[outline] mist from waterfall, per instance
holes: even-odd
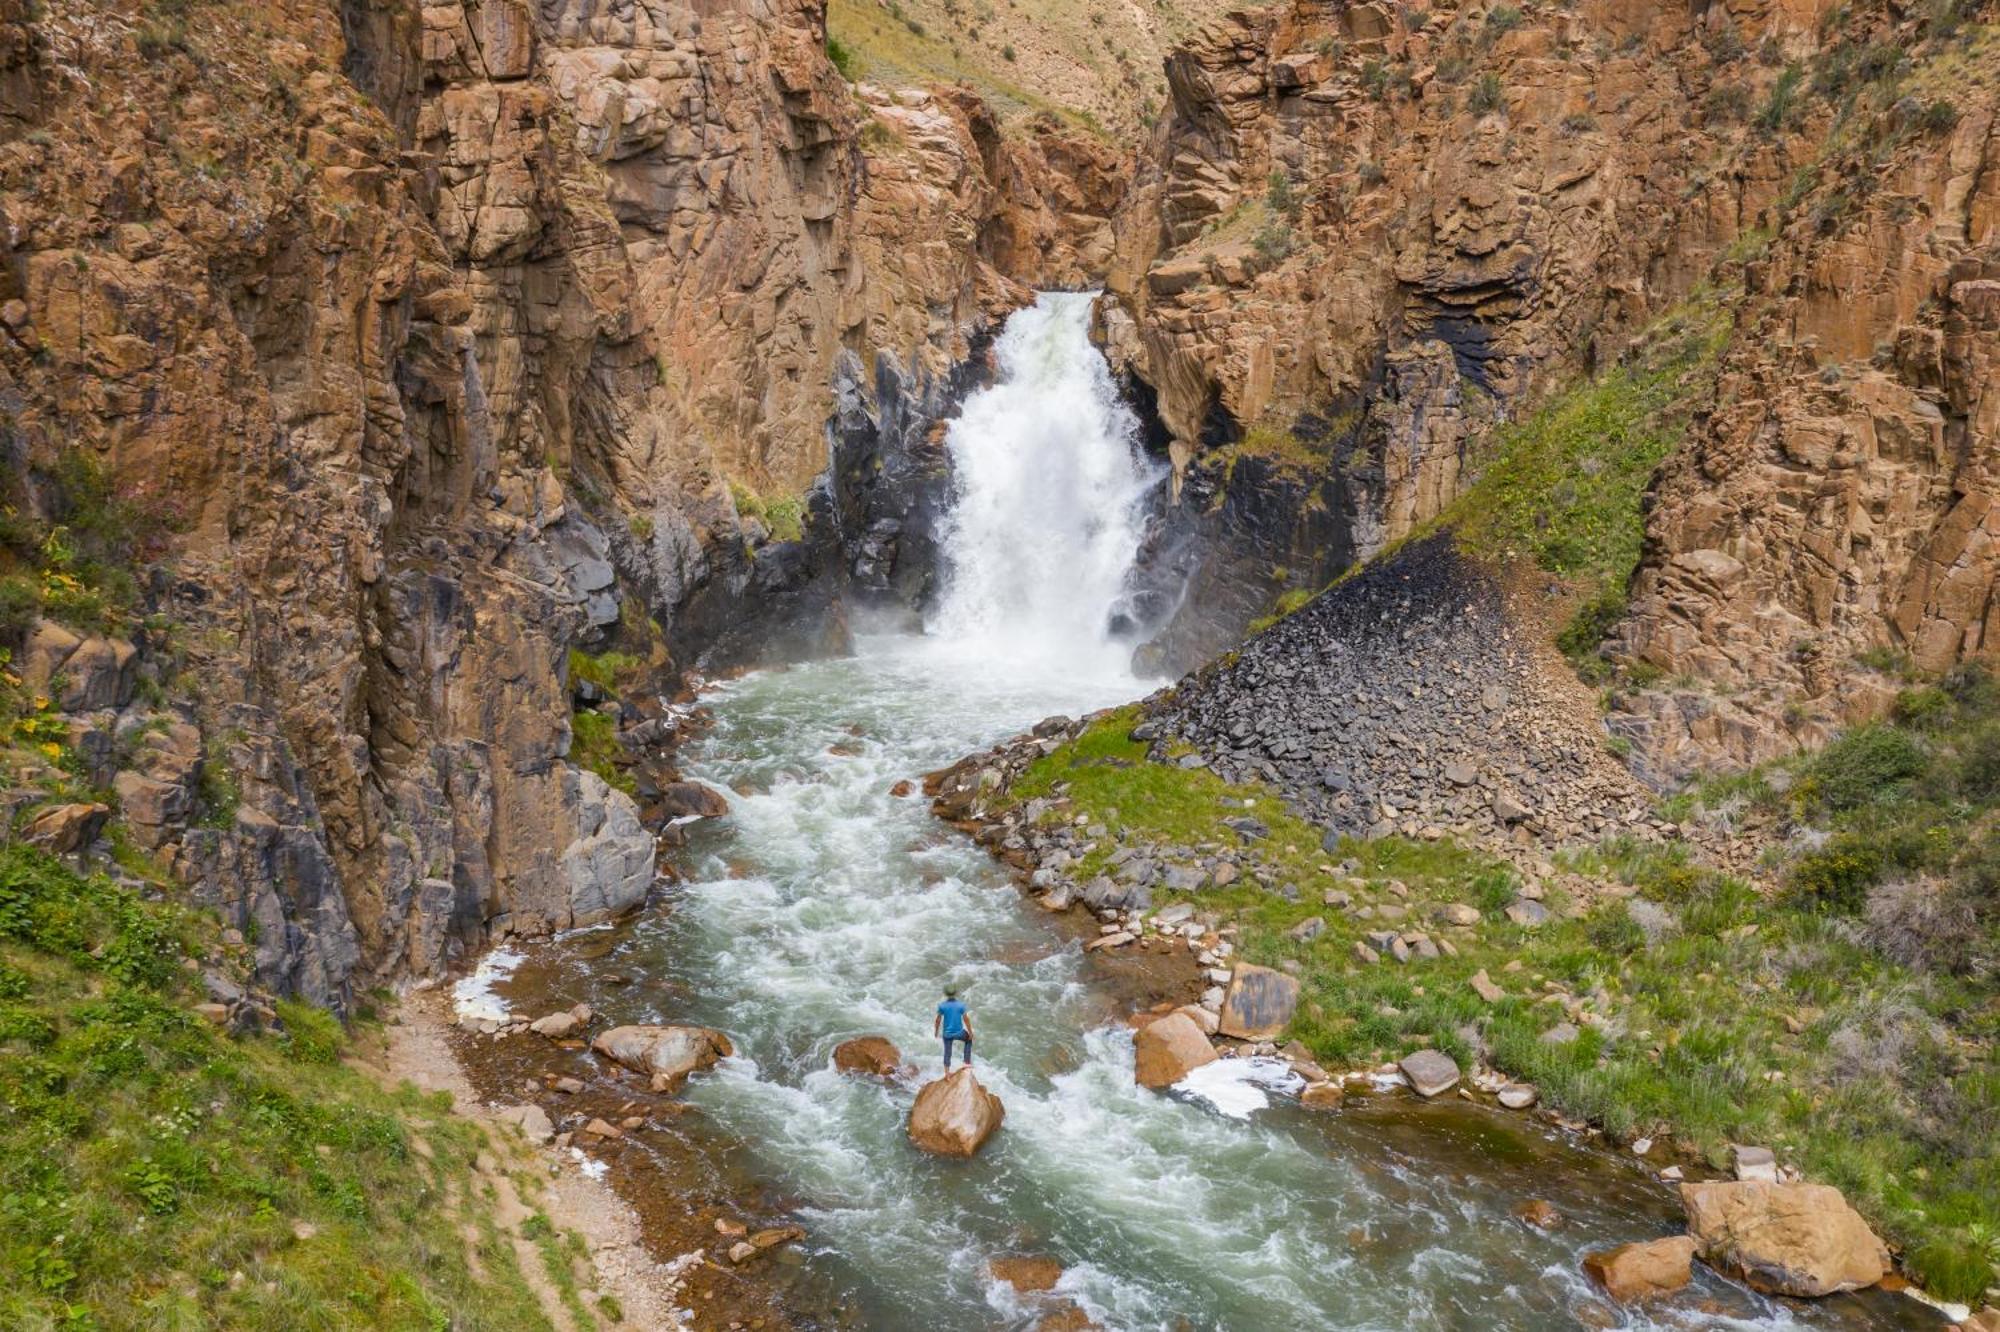
[[[1159,473],[1138,448],[1138,421],[1121,400],[1104,358],[1088,336],[1092,293],[1041,293],[1035,304],[1012,315],[996,344],[997,381],[969,397],[946,437],[953,467],[954,499],[940,536],[945,562],[942,596],[927,627],[933,635],[1004,659],[1096,674],[1127,671],[1132,644],[1114,632],[1143,528],[1143,499]]]

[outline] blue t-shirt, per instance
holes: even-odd
[[[967,1033],[965,1024],[966,1004],[955,999],[948,999],[939,1005],[937,1011],[943,1022],[941,1034],[945,1037],[964,1037]]]

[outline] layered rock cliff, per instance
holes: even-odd
[[[1494,425],[1620,358],[1633,334],[1699,290],[1717,293],[1735,324],[1711,396],[1660,482],[1629,619],[1608,649],[1641,685],[1663,673],[1689,682],[1678,691],[1630,691],[1612,728],[1640,745],[1644,773],[1663,780],[1704,761],[1764,758],[1883,705],[1889,690],[1854,657],[1881,653],[1933,672],[1982,647],[1995,566],[1987,550],[1993,230],[1993,55],[1972,5],[1915,14],[1877,6],[1438,6],[1424,9],[1300,2],[1218,20],[1170,58],[1171,106],[1123,208],[1105,341],[1142,394],[1156,401],[1181,490],[1157,537],[1159,560],[1192,582],[1159,650],[1177,668],[1203,660],[1287,590],[1303,592],[1440,517],[1480,474]]]
[[[107,1],[0,7],[0,205],[7,217],[0,372],[10,481],[8,574],[28,614],[8,629],[26,691],[40,690],[145,850],[255,942],[262,981],[336,1005],[358,979],[433,973],[495,931],[535,932],[599,919],[641,901],[654,878],[653,840],[634,799],[671,772],[659,762],[613,784],[573,753],[571,651],[615,649],[668,678],[777,585],[828,576],[742,509],[755,497],[793,495],[826,467],[837,365],[875,365],[884,378],[851,377],[846,415],[871,424],[876,382],[904,384],[932,409],[991,318],[1027,298],[1021,281],[1077,274],[1089,249],[1108,251],[1112,165],[1053,123],[1005,137],[975,98],[850,89],[823,55],[823,11],[809,3],[716,6],[504,0],[429,5]],[[138,585],[85,617],[67,611],[61,549],[81,476],[147,530]],[[674,728],[654,700],[620,704],[625,762]],[[20,773],[23,800],[74,785],[52,764]],[[834,553],[866,514],[820,504]]]

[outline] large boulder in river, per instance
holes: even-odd
[[[1835,1187],[1750,1180],[1690,1183],[1680,1186],[1690,1232],[1704,1261],[1762,1292],[1795,1297],[1816,1297],[1873,1286],[1890,1270],[1888,1250]]]
[[[968,1066],[925,1085],[918,1093],[909,1117],[908,1132],[913,1142],[922,1149],[940,1155],[970,1157],[999,1129],[1004,1118],[1004,1106],[998,1097],[984,1089]]]
[[[1249,964],[1238,964],[1233,971],[1225,997],[1218,1026],[1219,1034],[1243,1040],[1264,1040],[1277,1036],[1289,1022],[1298,1002],[1300,987],[1298,979],[1275,970]]]
[[[1155,1089],[1165,1088],[1181,1080],[1189,1072],[1218,1058],[1207,1036],[1196,1022],[1184,1013],[1175,1011],[1146,1024],[1134,1035],[1135,1079],[1142,1086]]]
[[[597,1036],[591,1045],[599,1054],[635,1071],[650,1074],[667,1089],[678,1085],[688,1074],[712,1067],[719,1059],[734,1053],[727,1035],[713,1029],[680,1025],[630,1025],[613,1028]]]
[[[1696,1242],[1689,1236],[1683,1235],[1647,1242],[1625,1244],[1612,1249],[1586,1254],[1582,1261],[1583,1268],[1616,1302],[1631,1303],[1670,1294],[1687,1285],[1691,1277],[1691,1264]]]
[[[833,1053],[834,1066],[840,1071],[884,1078],[893,1078],[903,1071],[904,1067],[899,1049],[884,1036],[870,1035],[850,1039],[837,1046]]]

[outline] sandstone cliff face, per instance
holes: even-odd
[[[2000,559],[1995,510],[2000,439],[2000,124],[1996,124],[1995,62],[1983,49],[1965,65],[1937,70],[1906,95],[1837,127],[1822,119],[1801,134],[1828,142],[1766,251],[1752,262],[1736,340],[1722,368],[1716,410],[1663,472],[1648,526],[1649,552],[1634,582],[1631,615],[1613,642],[1624,658],[1681,678],[1682,685],[1627,696],[1610,725],[1637,742],[1649,773],[1668,780],[1706,762],[1756,763],[1883,710],[1901,684],[1902,664],[1933,674],[1996,648],[1994,590]],[[1879,19],[1849,42],[1909,43],[1912,32]]]
[[[1970,6],[1939,16],[1821,5],[1498,7],[1297,3],[1220,19],[1170,59],[1171,107],[1122,211],[1105,341],[1133,380],[1156,399],[1182,490],[1159,538],[1192,580],[1187,602],[1211,614],[1176,616],[1161,643],[1169,665],[1197,662],[1285,587],[1305,589],[1438,517],[1475,474],[1484,433],[1550,389],[1617,357],[1632,332],[1708,283],[1742,291],[1714,402],[1661,478],[1630,618],[1612,645],[1624,660],[1695,683],[1626,697],[1612,729],[1637,742],[1644,775],[1665,780],[1702,761],[1766,758],[1883,706],[1894,683],[1854,664],[1862,651],[1899,653],[1930,672],[1990,646],[1993,305],[1993,68]]]
[[[434,973],[494,931],[538,932],[603,918],[642,901],[654,875],[653,841],[631,798],[572,761],[568,652],[613,645],[682,668],[781,547],[740,523],[728,481],[795,488],[825,467],[835,360],[883,358],[918,378],[948,379],[990,317],[1026,297],[1015,278],[1078,268],[1077,245],[1108,246],[1106,183],[1080,202],[1046,162],[1070,149],[1061,132],[999,143],[978,106],[929,95],[851,94],[822,55],[822,13],[810,4],[715,6],[496,0],[422,6],[74,3],[30,9],[0,4],[0,207],[7,217],[0,368],[12,502],[47,507],[46,477],[68,450],[82,453],[162,530],[133,620],[102,639],[44,624],[21,650],[43,679],[109,680],[65,701],[80,748],[105,756],[128,822],[192,890],[255,940],[265,983],[338,1004],[355,979]],[[672,729],[644,702],[624,715],[635,747]]]
[[[1265,602],[1286,584],[1264,571],[1285,565],[1294,586],[1311,586],[1435,517],[1462,488],[1473,440],[1518,403],[1617,349],[1620,334],[1684,296],[1733,238],[1771,208],[1782,171],[1729,108],[1754,108],[1779,69],[1747,52],[1763,43],[1774,60],[1811,38],[1815,12],[1594,4],[1573,9],[1442,6],[1422,12],[1381,5],[1300,3],[1221,19],[1171,58],[1172,108],[1123,212],[1107,339],[1116,357],[1156,392],[1176,463],[1200,510],[1219,511],[1223,469],[1245,455],[1292,476],[1314,531],[1265,533],[1251,567],[1205,570],[1206,597]]]

